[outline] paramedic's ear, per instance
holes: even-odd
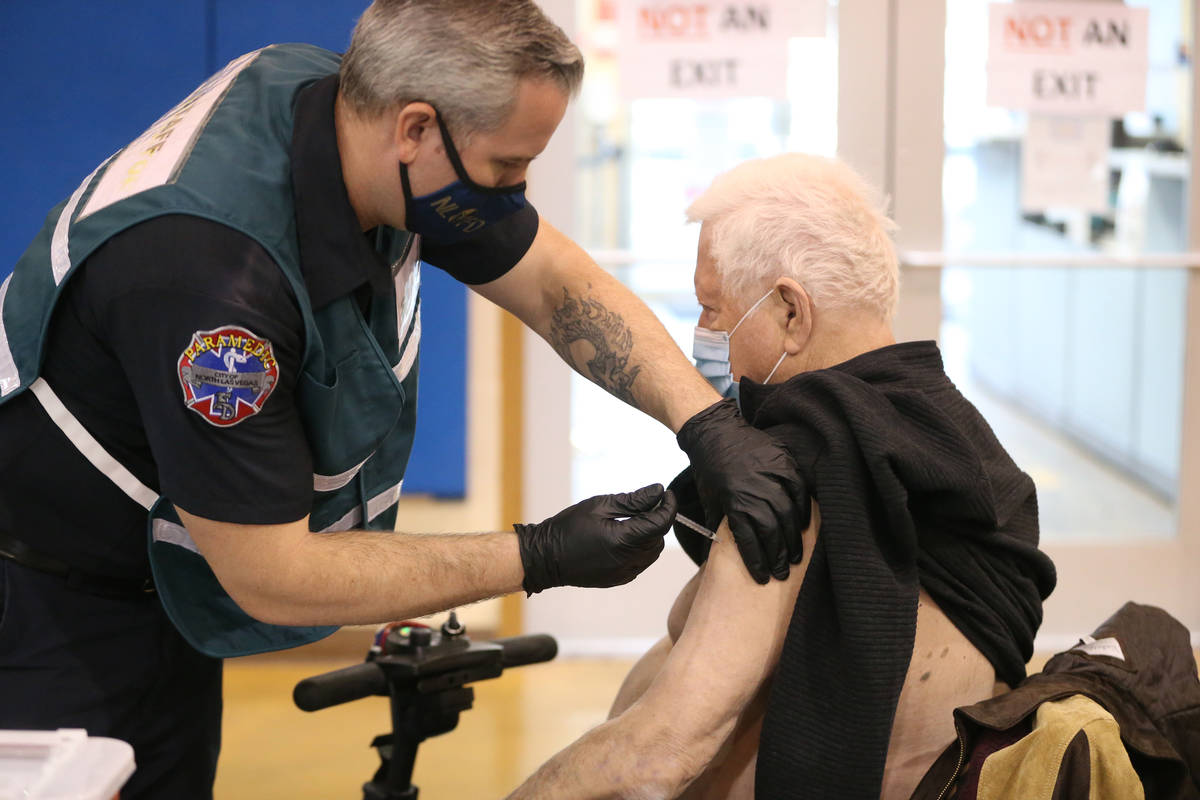
[[[810,296],[800,283],[789,277],[780,277],[775,284],[775,289],[782,301],[784,308],[784,317],[780,322],[785,328],[784,348],[789,355],[796,355],[806,348],[812,335],[813,325],[813,305]]]

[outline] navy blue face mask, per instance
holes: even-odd
[[[406,229],[421,236],[432,244],[447,245],[458,243],[479,233],[487,227],[508,217],[525,207],[525,182],[505,187],[486,187],[475,183],[467,173],[440,114],[436,118],[448,157],[459,179],[439,190],[420,197],[413,197],[405,163],[400,163],[400,172],[406,208]]]

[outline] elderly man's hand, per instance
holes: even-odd
[[[734,400],[725,400],[708,407],[687,421],[678,432],[678,442],[690,459],[701,498],[707,503],[719,503],[719,514],[711,513],[716,509],[705,509],[710,518],[727,517],[740,553],[750,573],[758,583],[766,583],[770,576],[786,580],[790,564],[799,562],[803,555],[801,536],[808,525],[811,508],[809,494],[789,453],[769,435],[750,426],[741,415]]]

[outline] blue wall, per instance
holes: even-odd
[[[96,164],[129,142],[209,75],[237,55],[273,42],[305,41],[343,52],[355,20],[368,0],[173,0],[167,3],[144,0],[41,0],[0,3],[0,25],[4,46],[0,51],[0,108],[4,109],[0,138],[0,158],[5,177],[0,186],[0,281],[5,277],[41,225],[47,211],[71,193]],[[417,440],[405,486],[405,491],[461,498],[465,488],[466,289],[436,269],[424,269],[422,355]]]

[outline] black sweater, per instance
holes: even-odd
[[[1051,560],[1039,551],[1036,493],[1032,480],[1015,465],[980,414],[947,379],[935,342],[911,342],[874,350],[829,369],[803,373],[782,384],[765,386],[742,381],[742,412],[753,425],[774,434],[792,454],[821,512],[821,531],[797,601],[774,679],[761,737],[756,776],[756,798],[878,798],[894,714],[912,652],[919,588],[924,587],[955,625],[994,665],[998,678],[1014,686],[1022,680],[1042,614],[1041,602],[1056,584]],[[683,547],[698,563],[707,556],[707,540],[676,527]],[[681,493],[681,513],[698,500],[685,472],[673,485]]]

